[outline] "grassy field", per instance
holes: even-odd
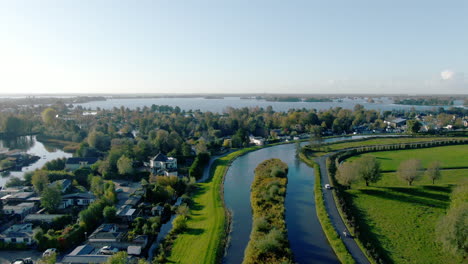
[[[334,150],[338,150],[348,148],[364,146],[377,145],[393,144],[404,143],[423,142],[441,140],[447,140],[447,137],[395,137],[391,138],[374,138],[362,140],[359,140],[352,142],[333,143],[325,146],[325,148],[329,149],[330,151]],[[449,138],[452,139],[459,139],[457,138]]]
[[[357,183],[353,185],[353,189],[347,191],[347,195],[353,200],[353,213],[361,227],[361,233],[372,240],[385,251],[385,255],[395,263],[427,264],[432,263],[463,263],[463,259],[458,259],[442,250],[441,245],[436,242],[435,225],[439,218],[445,214],[450,202],[450,193],[453,186],[467,179],[468,169],[442,170],[442,178],[433,186],[429,179],[424,178],[417,182],[412,187],[408,187],[406,182],[399,180],[395,173],[384,173],[381,180],[366,188],[364,183]],[[364,155],[375,155],[382,163],[382,169],[395,170],[401,160],[412,158],[420,158],[425,165],[432,160],[440,160],[443,166],[468,166],[468,147],[460,145],[434,148],[369,153]]]
[[[239,156],[258,148],[254,147],[237,151],[219,159],[212,165],[211,178],[206,182],[197,184],[197,190],[192,197],[193,202],[190,208],[189,220],[187,222],[187,231],[178,235],[173,245],[170,256],[168,257],[169,263],[216,263],[217,259],[223,251],[223,247],[226,236],[226,216],[220,191],[222,187],[223,178],[231,162]]]
[[[361,155],[375,156],[381,163],[381,169],[384,171],[396,171],[401,162],[410,159],[420,159],[424,167],[425,167],[431,162],[436,160],[441,162],[441,168],[468,167],[468,145],[456,145],[452,146],[447,146],[430,148],[392,151],[373,152]],[[361,156],[360,154],[359,156],[355,156],[349,159],[349,161],[355,160]]]

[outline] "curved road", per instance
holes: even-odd
[[[350,233],[343,221],[339,213],[331,190],[325,189],[323,196],[326,210],[328,213],[332,224],[340,236],[346,247],[356,262],[360,264],[369,264],[369,261],[356,242],[353,238],[349,237],[344,237],[343,233],[344,229],[349,235]],[[321,182],[323,186],[330,183],[328,175],[328,171],[326,167],[326,158],[332,154],[330,154],[317,158],[316,160],[320,167],[321,176]]]

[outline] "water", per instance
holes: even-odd
[[[353,109],[356,104],[361,104],[367,109],[372,109],[380,111],[393,110],[409,110],[413,107],[418,110],[427,110],[436,109],[440,106],[421,106],[399,105],[393,104],[391,98],[383,97],[374,99],[376,103],[368,103],[365,98],[343,98],[341,103],[337,99],[332,102],[269,102],[264,100],[246,99],[242,99],[239,97],[226,97],[223,99],[205,99],[201,98],[141,98],[119,99],[109,99],[106,101],[96,101],[80,104],[75,104],[75,106],[80,105],[85,108],[95,109],[99,107],[102,109],[112,109],[115,107],[119,108],[123,106],[130,109],[142,108],[145,106],[149,107],[154,104],[161,105],[177,106],[184,110],[200,110],[204,112],[210,111],[212,112],[221,113],[225,111],[227,107],[241,108],[244,107],[261,107],[266,109],[268,106],[272,106],[273,110],[278,111],[286,111],[293,108],[298,109],[306,108],[311,109],[324,110],[335,107],[341,107],[347,109]],[[462,104],[461,100],[454,103],[458,105]],[[442,106],[447,108],[450,106]]]
[[[287,192],[285,201],[286,213],[285,217],[288,231],[288,236],[295,261],[299,263],[340,263],[329,245],[316,214],[313,188],[315,179],[314,170],[296,158],[296,147],[293,143],[266,148],[252,152],[238,158],[233,162],[226,175],[224,186],[224,195],[226,206],[232,213],[232,231],[230,235],[230,243],[223,262],[227,264],[242,263],[245,249],[248,243],[252,227],[252,214],[250,202],[250,187],[254,177],[254,170],[259,163],[269,158],[278,158],[287,163],[289,168]],[[325,139],[325,142],[331,142],[369,137],[370,136],[354,136]]]
[[[68,157],[72,157],[72,155],[52,146],[46,145],[36,140],[36,136],[24,136],[13,139],[0,139],[0,149],[10,149],[8,150],[18,149],[25,153],[41,157],[40,159],[34,163],[26,167],[23,167],[21,171],[11,171],[9,176],[5,177],[0,177],[0,186],[2,186],[12,177],[17,177],[23,179],[25,172],[32,171],[39,169],[48,161],[60,158]]]

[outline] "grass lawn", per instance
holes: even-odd
[[[197,190],[192,197],[193,202],[190,208],[189,220],[187,222],[187,231],[178,235],[173,245],[170,256],[168,258],[168,262],[177,263],[215,263],[218,259],[217,255],[223,252],[223,244],[226,234],[226,217],[220,190],[222,183],[223,177],[231,162],[237,157],[250,151],[258,149],[255,147],[237,151],[219,159],[213,163],[211,173],[212,177],[206,182],[197,184]]]
[[[334,150],[338,150],[348,148],[364,146],[393,144],[404,143],[421,142],[441,140],[454,139],[461,139],[463,138],[433,137],[390,137],[388,138],[375,138],[360,140],[353,142],[349,142],[335,143],[327,145],[326,146],[330,151]]]
[[[436,242],[435,226],[439,218],[445,214],[450,202],[450,193],[453,185],[465,180],[468,173],[468,169],[444,170],[442,179],[434,185],[429,184],[429,180],[424,180],[411,187],[407,186],[405,182],[398,180],[395,173],[384,173],[381,181],[369,187],[359,184],[354,185],[352,190],[348,190],[347,194],[353,198],[354,213],[361,226],[361,232],[382,247],[393,263],[419,263],[423,264],[438,263],[462,263],[463,259],[456,259],[449,253],[443,251],[441,245]]]
[[[441,162],[441,168],[468,167],[468,145],[454,145],[452,146],[448,146],[429,148],[417,149],[390,151],[375,152],[364,154],[376,157],[380,161],[382,171],[396,171],[401,162],[410,159],[420,159],[424,167],[425,167],[431,162],[436,160]],[[363,155],[361,155],[350,158],[349,162],[356,159]]]

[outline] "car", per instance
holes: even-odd
[[[57,249],[55,248],[50,248],[44,251],[42,256],[45,257],[52,255],[52,254],[57,252]]]
[[[325,189],[331,189],[333,188],[329,185],[331,184],[325,184],[324,188],[325,186]]]
[[[120,186],[129,186],[129,184],[125,182],[123,183],[121,183]]]
[[[119,188],[115,190],[117,193],[123,192],[123,189]]]
[[[15,264],[33,264],[33,262],[31,258],[27,258],[23,259],[17,259],[10,263]]]
[[[102,247],[99,251],[99,253],[107,255],[111,255],[118,252],[119,250],[117,248],[109,246],[106,246]]]

